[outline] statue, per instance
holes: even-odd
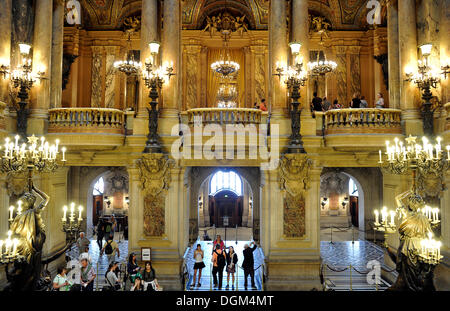
[[[396,281],[388,290],[393,291],[434,291],[435,289],[433,282],[433,271],[436,266],[423,262],[419,260],[419,253],[421,248],[420,241],[432,230],[428,218],[420,212],[420,208],[424,207],[425,203],[421,197],[410,190],[401,194],[396,197],[397,209],[400,213],[402,221],[399,226],[400,244],[396,253],[388,246],[387,251],[390,257],[396,264],[396,269],[399,275]]]
[[[10,228],[14,237],[18,238],[20,241],[17,251],[21,258],[14,262],[12,271],[9,270],[9,265],[5,266],[7,278],[10,283],[5,290],[20,291],[30,291],[35,289],[41,273],[41,265],[42,249],[46,239],[45,228],[41,215],[41,211],[49,204],[49,196],[35,187],[30,182],[29,191],[24,193],[20,198],[23,204],[23,212],[15,217]],[[32,192],[34,192],[43,200],[36,206],[37,196]]]

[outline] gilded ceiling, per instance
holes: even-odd
[[[249,29],[258,30],[263,30],[268,29],[269,10],[270,0],[181,0],[182,6],[182,17],[183,29],[201,29],[205,26],[206,16],[213,16],[225,10],[236,16],[245,16],[245,21],[249,25]],[[140,15],[141,0],[81,0],[83,11],[83,27],[87,29],[121,29],[125,18],[129,16],[135,16]],[[332,24],[331,28],[335,30],[351,30],[366,29],[368,26],[366,20],[367,10],[366,6],[367,0],[309,0],[309,10],[312,15],[320,15],[325,17]]]

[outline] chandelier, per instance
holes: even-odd
[[[142,64],[135,59],[135,55],[131,48],[132,48],[131,43],[131,37],[132,31],[127,31],[128,32],[127,47],[127,54],[126,59],[117,61],[114,63],[114,67],[121,72],[125,73],[127,76],[134,75],[138,74],[142,65]]]
[[[320,49],[317,53],[317,57],[316,61],[309,62],[307,66],[309,71],[312,75],[325,75],[335,70],[337,66],[336,62],[328,60],[327,60],[325,52],[321,50]],[[321,36],[321,41],[318,43],[322,46],[322,48],[324,43]],[[320,58],[321,54],[323,55],[323,59]]]
[[[234,101],[237,97],[238,94],[236,89],[235,85],[230,84],[226,83],[223,83],[220,87],[218,91],[217,98],[219,102],[227,102]]]
[[[211,69],[222,78],[229,78],[229,79],[233,78],[234,74],[238,72],[240,68],[240,65],[236,62],[232,61],[230,58],[228,46],[228,41],[229,33],[225,31],[222,33],[224,49],[224,54],[223,58],[211,64]]]
[[[78,218],[75,217],[75,203],[72,202],[70,205],[70,211],[66,205],[62,208],[64,213],[62,219],[62,229],[66,234],[66,238],[70,241],[71,241],[75,240],[77,236],[81,229],[81,224],[83,220],[82,216],[83,206],[80,205],[78,208]],[[67,217],[67,214],[69,210],[69,217]]]

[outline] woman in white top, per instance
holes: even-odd
[[[69,291],[71,286],[71,285],[68,280],[66,273],[67,273],[67,269],[64,267],[59,267],[57,270],[57,274],[53,281],[53,289],[59,291]]]
[[[197,248],[194,252],[194,260],[195,258],[194,270],[193,283],[192,281],[191,287],[195,286],[197,272],[198,270],[198,275],[197,286],[199,287],[201,286],[200,279],[201,281],[202,270],[205,266],[204,261],[203,263],[204,254],[203,250],[201,248],[201,244],[197,244]]]
[[[114,262],[109,265],[108,270],[105,276],[106,281],[107,285],[111,291],[115,291],[120,289],[120,283],[118,278],[116,274],[116,270],[118,266],[118,262]]]
[[[376,102],[376,108],[380,108],[378,109],[384,108],[384,99],[382,93],[378,93],[377,95],[378,99]]]

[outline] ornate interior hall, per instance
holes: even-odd
[[[450,0],[0,0],[0,291],[83,290],[106,291],[115,289],[105,276],[111,263],[117,261],[117,291],[139,290],[139,285],[165,291],[219,291],[212,282],[213,268],[220,262],[213,250],[222,240],[227,253],[232,245],[238,257],[237,264],[224,266],[223,291],[245,291],[243,275],[255,273],[255,291],[450,291]],[[147,278],[144,270],[149,260],[156,276],[140,284],[135,277]],[[236,280],[226,289],[227,272],[235,269]],[[200,263],[204,263],[200,286],[194,286]],[[83,264],[84,246],[89,246],[87,268]],[[96,270],[96,279],[90,280],[84,269]],[[135,255],[139,273],[129,261]]]

